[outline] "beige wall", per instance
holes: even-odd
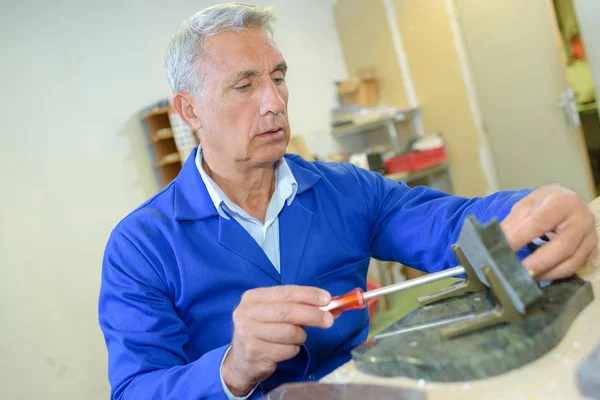
[[[396,0],[397,18],[409,64],[413,81],[422,112],[422,116],[426,132],[441,132],[446,140],[451,166],[453,181],[456,194],[467,197],[484,195],[488,185],[480,165],[480,146],[478,134],[470,107],[465,86],[459,65],[459,61],[444,0]]]
[[[375,66],[379,84],[379,95],[383,104],[403,108],[409,105],[392,39],[391,32],[387,21],[386,12],[381,0],[339,0],[334,9],[334,14],[348,73],[352,77],[356,77],[358,69]]]
[[[590,200],[589,169],[586,152],[582,152],[582,138],[578,128],[568,123],[563,109],[557,105],[568,84],[562,63],[563,53],[559,50],[550,1],[494,0],[483,2],[471,0],[455,0],[466,48],[487,134],[493,154],[500,188],[504,190],[520,189],[554,182],[570,187],[586,199]],[[527,27],[526,34],[514,27]]]
[[[3,51],[0,66],[0,215],[0,392],[0,399],[108,400],[107,354],[98,324],[97,307],[102,253],[110,231],[117,221],[157,190],[147,146],[135,114],[143,106],[170,95],[163,66],[166,45],[181,21],[216,0],[134,1],[107,0],[100,2],[26,0],[4,2],[0,14],[0,47]],[[290,117],[294,134],[303,134],[312,151],[327,155],[334,143],[329,134],[329,112],[335,101],[334,80],[347,77],[329,1],[251,0],[262,5],[273,5],[278,17],[275,37],[289,63]]]
[[[481,167],[479,138],[470,106],[450,25],[450,17],[446,10],[444,0],[395,0],[398,25],[421,112],[426,133],[441,132],[446,140],[455,192],[459,195],[471,197],[487,194],[488,182]],[[381,83],[381,93],[387,95],[383,100],[389,100],[392,93],[398,94],[396,100],[390,105],[403,106],[407,104],[404,86],[382,0],[339,0],[334,12],[348,70],[350,74],[357,68],[371,64],[375,65],[378,71],[385,71],[385,79]]]

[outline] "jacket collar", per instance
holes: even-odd
[[[198,220],[219,215],[212,201],[205,185],[195,164],[195,160],[198,149],[197,146],[190,154],[178,176],[175,178],[173,186],[174,190],[174,215],[177,220]],[[286,160],[291,171],[298,185],[297,195],[300,195],[310,189],[320,180],[320,176],[295,162],[300,157],[293,155],[286,155]]]

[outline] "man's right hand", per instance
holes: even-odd
[[[330,303],[331,297],[328,292],[314,287],[293,286],[289,285],[255,289],[245,292],[240,303],[233,313],[234,331],[231,348],[224,361],[221,373],[226,385],[234,396],[244,396],[258,383],[266,379],[275,372],[277,363],[292,358],[298,354],[306,339],[306,334],[303,327],[309,326],[325,328],[332,327],[334,318],[331,313],[323,311],[319,308]]]

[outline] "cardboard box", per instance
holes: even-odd
[[[377,83],[376,79],[361,79],[357,81],[346,81],[338,82],[338,94],[341,105],[345,106],[357,104],[364,107],[369,106],[375,106],[378,102]]]
[[[375,68],[364,68],[358,70],[358,77],[362,80],[375,80],[376,78],[375,72]]]

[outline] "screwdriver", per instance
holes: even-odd
[[[321,310],[331,312],[335,315],[341,314],[344,311],[355,309],[362,309],[367,307],[367,301],[385,295],[402,291],[411,288],[419,286],[446,278],[464,274],[465,270],[461,265],[453,268],[421,277],[386,286],[376,289],[364,292],[361,288],[356,288],[345,294],[338,296],[332,297],[331,301],[327,306],[321,307]]]

